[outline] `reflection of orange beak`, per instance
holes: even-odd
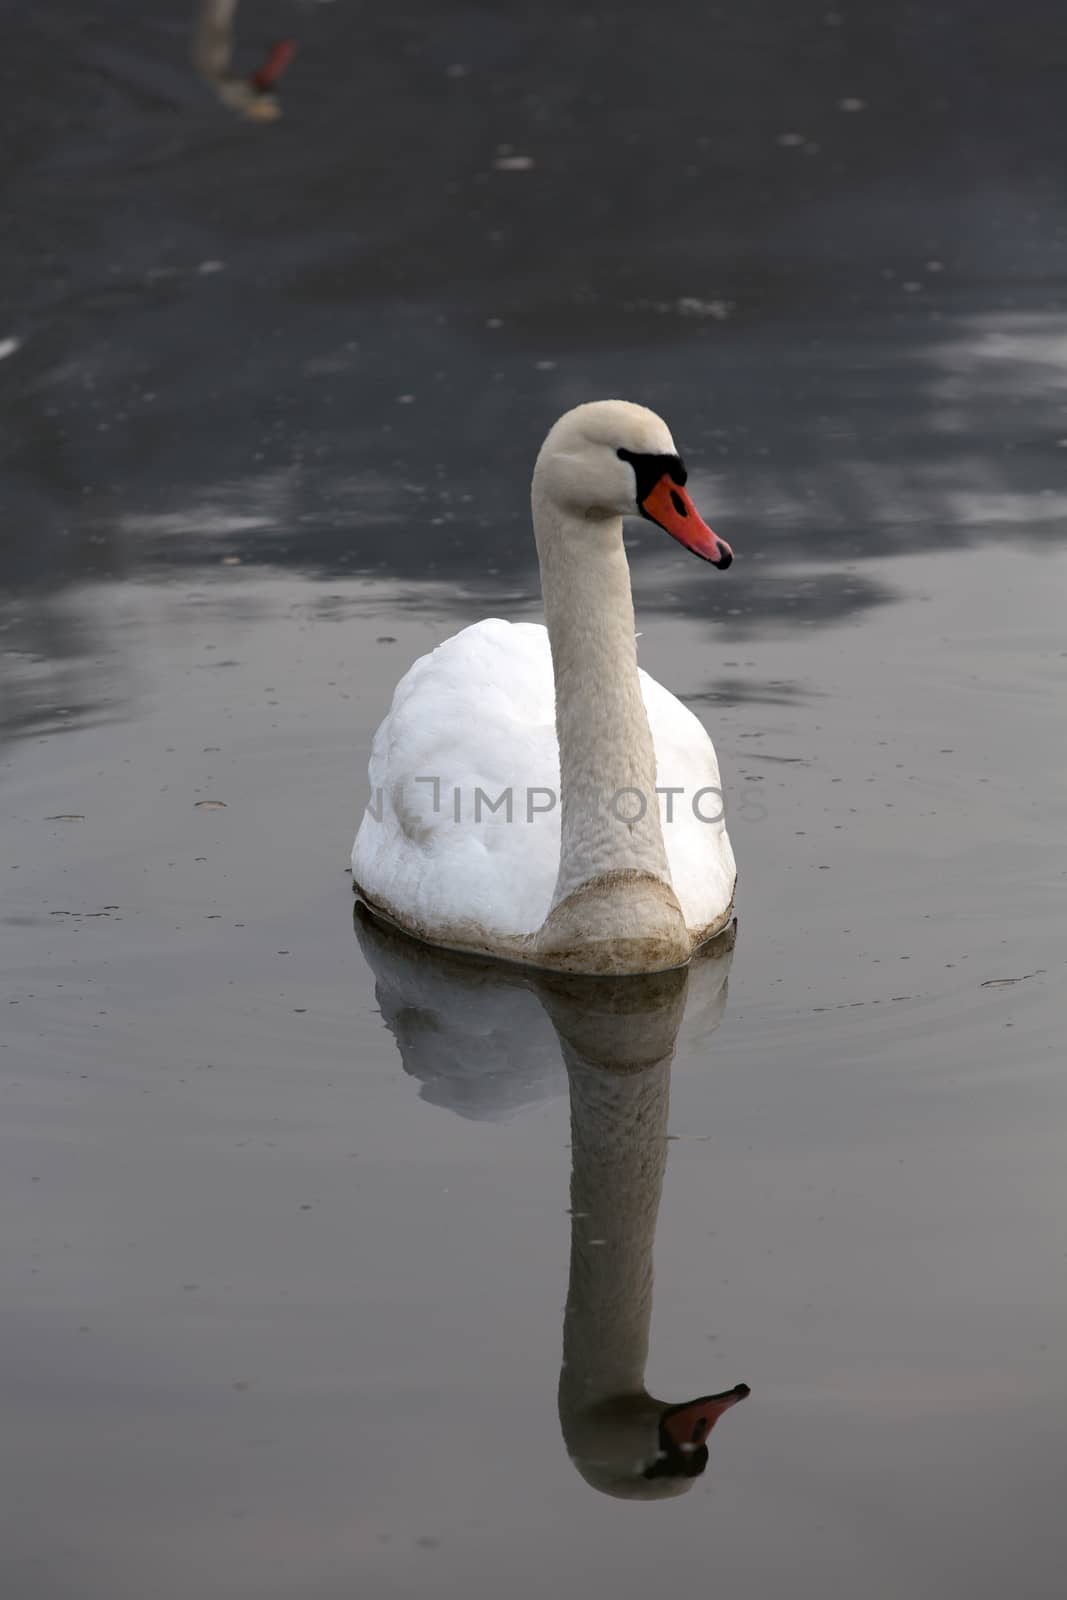
[[[668,1409],[661,1418],[661,1427],[678,1449],[698,1449],[705,1441],[722,1414],[751,1393],[747,1384],[739,1384],[733,1389],[716,1395],[708,1396]]]
[[[286,69],[296,51],[295,41],[291,39],[283,39],[274,44],[262,66],[252,76],[252,82],[255,88],[262,93],[270,91]]]
[[[686,490],[674,481],[668,471],[661,477],[640,504],[641,514],[661,527],[692,552],[722,570],[730,566],[733,558],[731,547],[713,532],[701,518]]]

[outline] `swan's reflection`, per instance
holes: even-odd
[[[572,1129],[571,1248],[558,1401],[562,1435],[573,1464],[592,1487],[616,1497],[650,1499],[683,1493],[708,1464],[707,1438],[721,1414],[748,1394],[747,1385],[674,1405],[650,1396],[645,1385],[653,1286],[653,1243],[666,1163],[671,1061],[683,1031],[691,1051],[712,1033],[724,1011],[733,944],[732,928],[686,969],[621,979],[571,977],[484,964],[417,943],[376,922],[357,905],[356,934],[375,975],[377,999],[409,1073],[421,1080],[423,1096],[469,1117],[494,1117],[569,1085]]]
[[[231,71],[235,45],[235,21],[239,0],[199,0],[195,9],[191,54],[195,70],[214,90],[221,102],[229,108],[255,121],[274,121],[282,114],[276,87],[296,48],[291,40],[281,40],[274,44],[258,70],[246,76]]]

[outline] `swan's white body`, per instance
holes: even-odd
[[[667,427],[653,414],[621,402],[604,402],[569,413],[551,430],[534,476],[534,515],[548,627],[489,619],[467,628],[415,663],[401,681],[375,739],[369,769],[371,800],[352,850],[353,885],[369,904],[409,932],[432,943],[567,970],[597,972],[653,971],[681,964],[730,920],[736,871],[722,815],[718,761],[699,719],[637,666],[634,620],[620,514],[633,508],[635,473],[610,442],[653,462],[677,460]],[[711,536],[685,496],[695,526]]]
[[[488,619],[464,629],[415,662],[397,686],[389,714],[377,730],[369,766],[372,809],[359,830],[352,859],[354,878],[371,901],[431,940],[444,914],[453,926],[481,929],[487,946],[537,932],[550,912],[560,861],[559,754],[555,717],[555,690],[547,629],[540,625]],[[695,714],[643,670],[639,681],[655,748],[657,788],[682,790],[669,801],[666,794],[657,797],[671,879],[688,929],[696,936],[718,922],[732,902],[736,866],[723,821],[701,821],[721,813],[719,768],[713,744]],[[617,809],[637,811],[637,799],[620,797]]]

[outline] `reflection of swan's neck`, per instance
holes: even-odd
[[[644,1070],[620,1075],[587,1065],[565,1045],[570,1082],[572,1118],[571,1252],[560,1391],[561,1415],[581,1411],[604,1400],[643,1395],[652,1305],[654,1236],[666,1160],[670,1056]]]
[[[228,73],[233,54],[234,42],[234,20],[239,0],[200,0],[193,37],[193,60],[197,71],[210,80],[220,80]]]
[[[550,1021],[569,1075],[572,1131],[571,1254],[558,1399],[565,1448],[579,1474],[597,1491],[622,1498],[655,1499],[686,1492],[707,1461],[707,1449],[689,1456],[698,1426],[706,1434],[724,1407],[695,1401],[671,1407],[647,1394],[644,1376],[651,1322],[653,1243],[666,1162],[670,1067],[688,999],[696,999],[703,1041],[717,1024],[725,1002],[733,929],[727,931],[707,958],[683,968],[640,976],[590,978],[549,972],[530,977],[427,949],[357,913],[359,939],[376,972],[381,1009],[395,1035],[408,1070],[434,1088],[434,1098],[463,1112],[478,1104],[458,1063],[483,1064],[487,1084],[500,1082],[499,1054],[536,1057],[547,1041],[536,1032],[542,1017]],[[535,992],[542,1016],[521,1009],[528,990]],[[727,1405],[742,1396],[737,1390],[721,1398]],[[402,1024],[403,1017],[422,1019],[416,1027]]]
[[[256,73],[250,76],[231,73],[235,43],[234,26],[239,0],[199,0],[192,40],[192,61],[195,69],[213,88],[221,102],[232,110],[258,121],[274,121],[280,114],[280,104],[272,89],[290,59],[294,47],[291,40],[279,41]]]
[[[655,793],[656,760],[638,672],[630,576],[619,517],[587,520],[568,513],[551,498],[536,472],[533,487],[533,516],[555,680],[561,792],[561,855],[554,904],[592,878],[619,869],[646,872],[669,884],[670,878]],[[641,811],[645,814],[630,826],[625,819]]]

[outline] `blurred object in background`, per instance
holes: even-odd
[[[234,22],[239,0],[198,0],[191,59],[197,71],[214,89],[221,102],[229,108],[253,120],[272,121],[281,117],[281,105],[274,88],[295,53],[295,42],[286,38],[275,43],[260,68],[249,76],[230,73],[234,47]]]

